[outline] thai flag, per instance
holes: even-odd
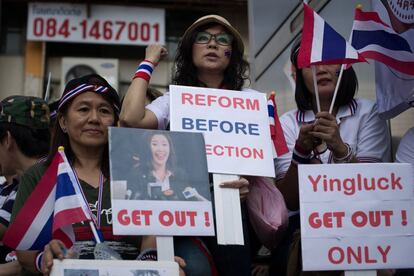
[[[361,55],[368,59],[373,59],[406,74],[414,75],[414,54],[407,40],[398,34],[389,26],[381,20],[377,12],[364,12],[359,6],[355,11],[355,15],[352,34],[352,45],[359,51]]]
[[[273,156],[275,158],[289,152],[283,131],[278,116],[277,112],[277,108],[275,100],[275,92],[272,92],[269,97],[267,107],[268,105],[269,122],[272,142],[272,146]]]
[[[298,68],[309,67],[310,65],[327,64],[347,64],[366,61],[347,41],[328,24],[313,10],[308,5],[304,3],[304,14],[303,33],[298,58]]]
[[[52,239],[58,239],[62,241],[68,249],[71,247],[75,239],[72,224],[91,219],[86,203],[81,194],[79,185],[62,149],[60,149],[47,169],[31,194],[8,229],[3,239],[4,244],[12,248],[19,250],[43,250],[44,246]]]

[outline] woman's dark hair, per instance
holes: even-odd
[[[305,84],[302,72],[302,69],[298,69],[297,64],[298,52],[299,50],[301,37],[298,37],[294,42],[291,49],[291,54],[290,59],[295,68],[296,72],[296,78],[295,99],[298,109],[302,111],[311,110],[313,109],[312,103],[314,97],[311,93],[307,88]],[[352,66],[348,69],[343,71],[342,77],[335,102],[334,107],[338,108],[338,107],[349,104],[353,99],[355,95],[358,88],[358,82],[356,74]]]
[[[170,150],[169,149],[169,154],[166,165],[167,170],[171,171],[174,174],[177,170],[177,161],[174,146],[171,139],[170,135],[164,132],[158,131],[152,131],[147,133],[144,140],[145,142],[144,150],[145,152],[144,156],[148,157],[144,163],[145,168],[144,169],[148,172],[152,171],[153,167],[152,159],[151,144],[151,140],[155,135],[159,135],[164,136],[167,140],[168,141]]]
[[[70,106],[73,101],[77,96],[75,96],[69,100],[58,110],[56,122],[53,128],[51,145],[46,163],[48,165],[51,163],[57,151],[59,146],[63,146],[65,150],[65,154],[72,165],[75,160],[76,156],[74,156],[69,140],[68,134],[63,131],[60,126],[59,122],[59,118],[67,115],[68,110]],[[97,85],[109,86],[111,90],[111,93],[98,93],[113,107],[115,119],[114,122],[114,126],[116,126],[118,122],[119,118],[118,112],[114,106],[116,105],[120,106],[119,99],[117,95],[112,93],[112,89],[116,94],[116,92],[101,76],[95,75],[91,75],[72,80],[66,85],[64,93],[71,90],[83,82],[85,83]],[[101,165],[101,170],[103,174],[106,178],[109,178],[109,158],[108,145],[104,145],[104,150],[103,159]]]
[[[203,25],[184,36],[182,38],[178,46],[175,59],[175,71],[172,82],[177,85],[196,86],[200,87],[205,86],[198,78],[197,73],[197,68],[194,66],[192,58],[192,50],[196,35],[198,31],[204,30],[210,27],[218,25],[217,22]],[[223,85],[226,89],[237,90],[241,90],[245,82],[248,78],[247,73],[249,66],[248,62],[243,59],[243,53],[235,40],[233,40],[232,47],[232,51],[229,64],[224,73]]]
[[[49,129],[35,129],[28,127],[19,125],[12,123],[0,123],[0,141],[3,141],[7,134],[8,130],[14,139],[19,149],[25,156],[30,157],[38,157],[36,158],[44,157],[48,152],[49,147],[50,143],[50,133]]]

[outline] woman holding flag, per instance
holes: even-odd
[[[283,244],[279,247],[274,265],[275,273],[286,274],[287,256],[291,244],[299,245],[297,241],[292,241],[293,232],[300,229],[299,216],[299,199],[298,164],[346,163],[365,162],[387,162],[390,158],[390,139],[386,123],[378,117],[376,105],[369,100],[354,98],[358,84],[356,74],[352,67],[343,71],[342,80],[338,83],[341,64],[324,64],[315,66],[316,76],[316,86],[314,80],[311,68],[298,69],[298,56],[301,45],[301,36],[293,42],[290,58],[294,68],[296,77],[295,97],[297,108],[282,115],[280,119],[290,153],[285,155],[279,156],[275,159],[276,175],[276,184],[284,197],[289,211],[289,229]],[[336,99],[331,113],[330,109],[336,85],[339,86]],[[316,94],[319,94],[320,112],[318,112]],[[293,276],[299,271],[291,272]]]
[[[49,274],[53,263],[53,257],[61,259],[75,255],[82,259],[105,258],[118,259],[137,259],[140,237],[126,237],[114,236],[112,232],[112,226],[109,177],[108,127],[117,125],[120,103],[118,95],[105,79],[98,75],[94,74],[71,80],[66,86],[58,106],[57,122],[53,131],[51,150],[46,163],[36,165],[26,171],[21,180],[21,189],[18,193],[12,217],[17,219],[20,211],[28,198],[49,168],[55,157],[59,146],[63,146],[67,160],[73,169],[73,177],[80,187],[82,197],[86,202],[86,217],[92,218],[93,223],[79,222],[74,225],[75,243],[69,254],[65,246],[64,239],[55,239],[41,242],[46,243],[43,251],[21,250],[17,251],[18,259],[25,269],[34,272]]]

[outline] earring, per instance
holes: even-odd
[[[62,128],[62,130],[65,134],[67,130],[66,129],[66,128]]]

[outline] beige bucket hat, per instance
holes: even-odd
[[[244,53],[244,46],[240,33],[231,25],[229,21],[222,17],[218,15],[210,14],[212,15],[207,15],[200,18],[193,23],[185,32],[183,36],[184,37],[199,27],[210,23],[216,23],[223,26],[224,27],[232,34],[238,45],[242,53]]]

